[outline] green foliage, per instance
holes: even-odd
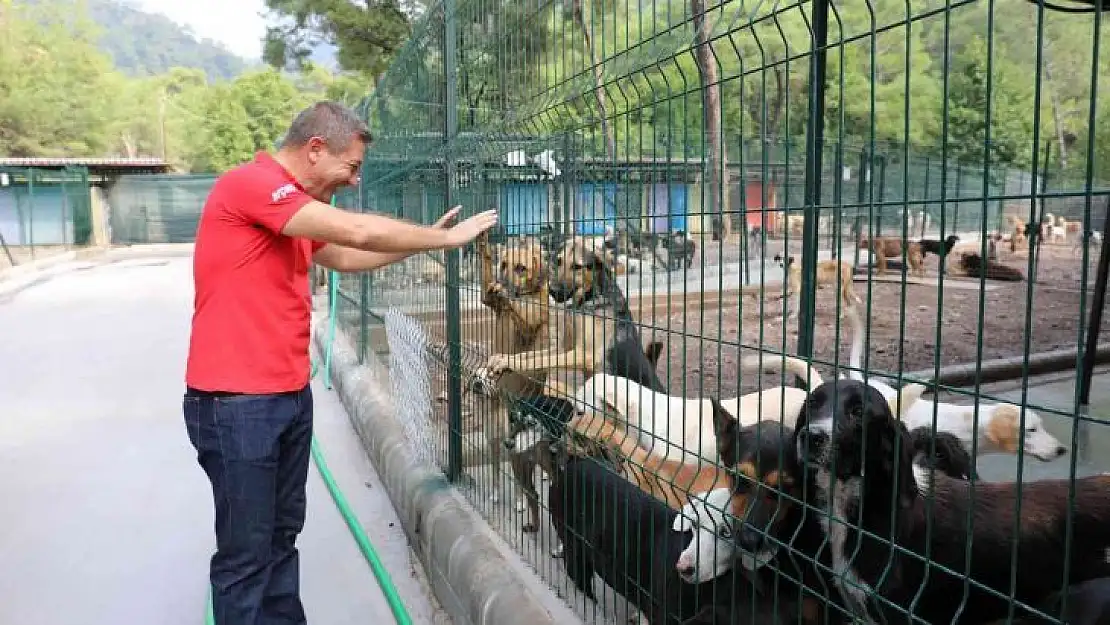
[[[211,171],[224,171],[250,158],[257,146],[250,125],[250,119],[246,106],[236,97],[235,86],[221,86],[214,88],[204,103],[205,122],[202,127],[204,138],[203,145],[196,157],[201,168]]]
[[[356,3],[345,0],[266,0],[266,7],[283,23],[267,28],[263,59],[275,68],[300,68],[307,60],[313,46],[322,41],[338,46],[337,61],[342,69],[376,76],[384,70],[390,58],[409,34],[409,20],[396,1],[376,1]]]
[[[100,28],[94,42],[111,60],[117,69],[128,76],[139,77],[162,74],[175,67],[199,68],[212,80],[230,80],[247,69],[247,62],[217,43],[207,40],[197,40],[189,30],[175,23],[165,16],[143,12],[117,0],[69,0],[63,3],[56,0],[19,0],[20,5],[43,5],[66,8],[52,11],[43,23],[48,23],[59,15],[76,11],[86,12],[89,19]]]
[[[334,75],[309,63],[301,74],[286,74],[267,68],[240,74],[232,80],[213,83],[203,69],[174,67],[154,75],[134,77],[114,66],[108,55],[97,48],[103,33],[72,0],[41,0],[13,5],[0,1],[0,156],[162,156],[183,171],[218,172],[250,159],[257,150],[270,150],[298,111],[317,99],[336,99],[353,106],[367,93],[366,81],[348,74]]]
[[[1088,123],[1092,102],[1100,112],[1106,107],[1091,87],[1094,35],[1092,16],[1045,11],[1040,35],[1037,5],[1028,2],[948,3],[943,0],[922,0],[915,3],[834,1],[830,14],[825,123],[827,143],[846,146],[845,158],[857,163],[858,151],[873,144],[877,150],[966,164],[974,170],[987,160],[996,171],[1028,169],[1046,142],[1053,141],[1052,168],[1065,168],[1073,179],[1087,166],[1086,146],[1095,145],[1095,179],[1110,179],[1110,152],[1102,156],[1101,125]],[[570,133],[578,156],[605,158],[599,104],[604,104],[620,159],[702,158],[709,151],[690,0],[615,1],[581,0],[534,4],[497,0],[457,0],[457,76],[460,130],[491,136],[534,136],[543,141]],[[731,158],[760,159],[768,146],[791,146],[789,157],[778,148],[768,157],[800,164],[809,114],[813,3],[704,2],[721,89],[722,134]],[[375,125],[397,135],[440,132],[444,107],[442,11],[437,9],[414,23],[412,39],[397,54],[378,86],[370,109]],[[1103,71],[1100,80],[1103,91],[1110,80]],[[573,7],[582,7],[580,25]]]

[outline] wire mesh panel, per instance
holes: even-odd
[[[28,261],[41,259],[77,246],[88,245],[91,235],[91,221],[88,173],[85,168],[32,168],[0,167],[0,268],[21,264]]]
[[[372,274],[343,278],[341,318],[364,352],[403,353],[392,373],[407,401],[429,402],[436,461],[494,527],[587,622],[621,622],[639,611],[651,622],[1004,622],[1036,612],[1060,623],[1075,605],[1091,607],[1110,574],[1110,507],[1105,503],[1110,396],[1099,380],[1101,317],[1109,256],[1103,252],[1110,170],[1102,152],[1102,14],[1051,10],[1036,3],[922,0],[914,3],[660,0],[450,0],[430,6],[362,109],[374,132],[359,188],[341,203],[429,224],[456,203],[468,214],[494,207],[499,227],[463,251],[417,255]],[[406,390],[424,384],[408,367],[429,362],[431,398]],[[392,332],[386,319],[404,319],[405,332]]]
[[[107,201],[111,208],[111,241],[116,244],[188,243],[194,240],[198,223],[206,198],[217,177],[213,175],[188,175],[168,174],[164,175],[127,175],[118,177],[108,189]]]

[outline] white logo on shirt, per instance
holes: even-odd
[[[271,196],[273,204],[279,202],[297,191],[297,189],[295,185],[291,183],[287,183],[272,192]]]

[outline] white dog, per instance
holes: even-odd
[[[711,402],[705,398],[689,398],[656,392],[626,378],[600,372],[586,380],[577,390],[572,401],[585,416],[607,404],[618,411],[620,415],[609,415],[630,426],[630,433],[634,433],[641,447],[656,456],[679,462],[698,462],[699,457],[715,461],[719,458],[713,424]],[[792,428],[798,412],[808,393],[803,389],[779,386],[720,401],[723,408],[739,421],[741,428],[763,420],[779,420]],[[785,357],[785,369],[805,379],[808,371],[811,390],[822,383],[819,373],[797,358]],[[741,362],[740,369],[758,368],[759,356],[747,356]],[[778,356],[765,356],[764,368],[777,361]]]
[[[1025,426],[1023,432],[1020,425],[1021,407],[1012,403],[979,404],[978,431],[976,435],[974,406],[967,406],[923,398],[909,406],[902,418],[908,428],[927,427],[933,429],[934,408],[936,412],[936,431],[948,432],[958,437],[970,453],[973,442],[977,439],[976,455],[995,453],[1015,454],[1021,449],[1041,461],[1050,461],[1067,453],[1067,448],[1045,429],[1041,417],[1031,409],[1025,409]],[[852,343],[849,363],[853,370],[848,374],[853,380],[865,381],[861,372],[864,337],[863,320],[855,310],[847,312],[852,329]],[[889,403],[899,391],[870,375],[866,382],[881,392]]]

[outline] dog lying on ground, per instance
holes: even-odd
[[[1110,575],[1110,496],[1110,475],[1085,478],[1074,481],[1074,504],[1070,502],[1068,480],[1050,480],[1028,483],[985,483],[973,484],[915,465],[909,431],[894,416],[879,390],[855,380],[835,380],[811,393],[797,420],[794,436],[800,467],[796,480],[807,485],[807,503],[816,506],[818,524],[828,539],[832,572],[845,603],[858,617],[870,622],[904,621],[907,610],[927,622],[967,625],[1006,617],[1011,583],[1011,551],[1017,543],[1015,598],[1025,603],[1040,601],[1058,589],[1066,572],[1073,584]],[[1070,512],[1072,531],[1071,565],[1066,565],[1064,546]],[[924,554],[953,573],[924,563]],[[823,512],[831,505],[833,516],[844,522],[830,522]],[[965,584],[964,575],[987,587]],[[909,554],[892,548],[886,537]],[[894,604],[877,601],[878,596]]]
[[[1020,450],[1042,461],[1051,461],[1067,453],[1067,448],[1044,427],[1043,420],[1034,410],[1026,409],[1024,429],[1021,425],[1021,407],[1010,403],[979,404],[978,427],[976,428],[974,407],[933,400],[916,401],[901,418],[910,430],[922,427],[934,430],[934,408],[936,412],[936,432],[948,432],[958,438],[965,448],[979,455],[994,453],[1016,454]],[[864,382],[862,371],[865,330],[862,318],[857,311],[850,311],[848,317],[852,339],[849,358],[849,378]],[[875,376],[869,376],[866,382],[880,392],[889,401],[899,392]]]
[[[699,594],[713,589],[721,576],[731,571],[735,555],[730,546],[730,527],[721,511],[733,508],[731,490],[722,488],[692,495],[681,513],[677,513],[605,466],[591,459],[568,454],[561,462],[556,459],[547,461],[556,465],[549,492],[550,518],[565,548],[565,564],[568,575],[576,588],[594,601],[593,580],[594,573],[644,614],[651,625],[670,625],[683,622],[695,613]]]
[[[842,308],[854,307],[862,301],[854,291],[853,272],[852,266],[845,260],[823,260],[817,263],[816,279],[817,287],[830,286],[837,288]],[[774,260],[785,270],[787,277],[787,292],[784,300],[788,302],[789,318],[796,318],[800,307],[801,275],[801,268],[794,260],[794,256],[788,256],[784,261],[782,255],[776,254]]]
[[[869,250],[874,257],[877,267],[877,275],[881,276],[885,275],[887,268],[887,258],[905,257],[906,263],[911,275],[924,276],[924,271],[922,249],[920,242],[907,241],[904,255],[902,247],[902,239],[894,237],[875,237],[870,239],[862,238],[858,245],[859,249]]]
[[[990,261],[984,261],[979,254],[972,252],[964,252],[959,254],[958,267],[965,275],[975,278],[981,278],[1002,281],[1019,282],[1024,280],[1024,274],[1019,270],[1004,264]]]
[[[595,416],[616,419],[637,439],[637,443],[653,455],[678,462],[695,461],[700,458],[716,461],[720,456],[716,435],[714,400],[703,398],[686,398],[656,391],[618,375],[596,374],[585,381],[575,393],[574,402],[582,414],[573,418],[567,426],[571,431],[586,432]],[[780,386],[720,401],[724,410],[743,427],[761,420],[786,420],[789,426],[806,396],[806,390],[785,386]],[[822,382],[819,372],[800,359],[785,356],[785,368],[800,378],[808,380],[812,388]],[[741,370],[759,367],[760,360],[757,355],[742,358]],[[766,367],[777,359],[769,355],[763,362]],[[605,406],[610,407],[613,414],[599,414]]]

